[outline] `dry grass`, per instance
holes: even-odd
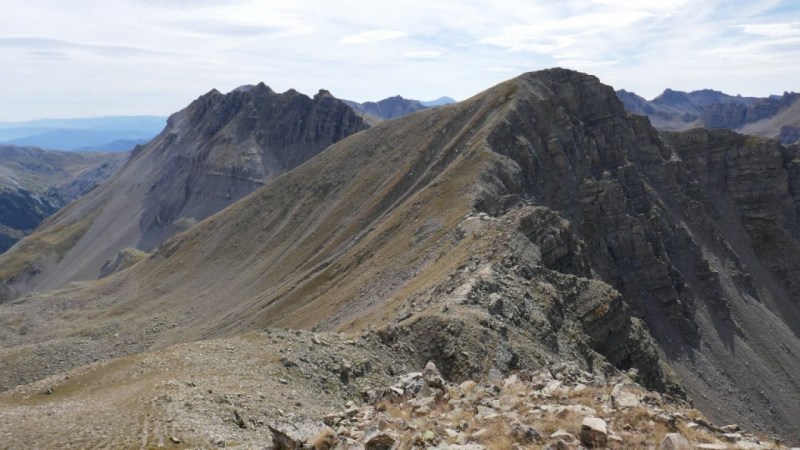
[[[55,225],[33,234],[19,244],[15,250],[0,255],[0,280],[11,280],[24,274],[33,269],[35,262],[41,260],[46,255],[52,255],[56,260],[60,260],[69,249],[80,239],[90,226],[97,213],[86,216],[80,220],[72,223]]]
[[[485,427],[486,433],[481,439],[481,442],[490,450],[508,450],[515,442],[510,435],[510,428],[507,422],[502,420],[496,420],[491,422]]]
[[[383,400],[376,405],[376,411],[383,412],[394,418],[399,418],[407,421],[412,419],[413,413],[411,408],[404,404],[396,404],[389,400]]]

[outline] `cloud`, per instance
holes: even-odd
[[[385,29],[377,29],[354,34],[344,37],[339,42],[346,44],[363,44],[398,39],[408,36],[408,34],[404,31]]]
[[[191,33],[229,37],[282,37],[310,32],[314,29],[310,27],[298,27],[275,25],[267,25],[236,22],[218,21],[211,20],[207,21],[178,22],[175,25],[178,30],[184,30]]]
[[[744,32],[749,34],[773,38],[779,38],[800,36],[800,22],[794,22],[790,23],[779,23],[743,25],[742,28]]]
[[[77,42],[48,36],[30,35],[8,35],[4,36],[0,36],[0,47],[12,48],[29,49],[34,53],[42,54],[53,53],[65,54],[62,50],[87,50],[98,54],[107,55],[117,55],[122,56],[163,54],[163,51],[149,48],[119,44],[96,43],[90,42]]]
[[[62,60],[67,59],[68,55],[67,53],[58,51],[31,51],[27,53],[29,58],[33,59],[46,60]]]
[[[442,52],[438,51],[408,51],[403,54],[404,58],[421,59],[434,59],[438,58],[442,56]]]
[[[491,67],[487,69],[488,72],[497,73],[511,73],[515,72],[515,69],[514,69],[507,67]]]
[[[0,110],[0,120],[91,114],[172,113],[212,87],[224,91],[263,80],[278,92],[293,88],[311,94],[324,87],[340,96],[360,101],[377,100],[398,93],[411,98],[468,97],[515,74],[560,65],[594,73],[604,82],[651,97],[667,87],[686,90],[710,87],[754,96],[799,89],[796,73],[800,72],[800,3],[789,0],[577,0],[456,0],[388,2],[289,0],[87,0],[25,0],[0,20],[0,98],[19,107]]]
[[[492,45],[515,51],[528,51],[547,54],[571,46],[580,40],[590,38],[590,36],[613,30],[628,27],[653,15],[645,11],[623,11],[617,12],[591,13],[561,18],[548,19],[524,25],[507,26],[501,29],[499,34],[484,37],[480,39],[481,43]]]

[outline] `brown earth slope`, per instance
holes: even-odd
[[[31,291],[58,287],[69,281],[95,279],[100,275],[102,266],[124,248],[132,247],[149,252],[167,238],[188,228],[260,187],[268,180],[306,161],[331,144],[353,133],[367,128],[366,123],[349,107],[323,90],[312,99],[295,91],[277,94],[262,83],[224,95],[214,90],[200,97],[186,108],[170,117],[166,129],[145,146],[135,149],[129,162],[118,174],[102,186],[61,211],[18,247],[0,258],[0,269],[4,275],[0,287],[0,302]],[[58,232],[66,226],[76,230],[69,235]]]
[[[11,387],[99,359],[271,326],[347,331],[376,327],[382,340],[420,363],[432,358],[448,378],[457,379],[489,371],[546,366],[564,358],[598,374],[636,367],[642,384],[681,396],[685,388],[697,407],[716,420],[735,421],[797,440],[800,379],[796,270],[797,162],[791,150],[769,141],[718,132],[660,137],[645,118],[628,115],[612,89],[588,75],[557,69],[523,75],[458,104],[422,112],[379,125],[341,141],[303,165],[271,181],[255,193],[166,242],[149,257],[103,280],[76,284],[0,306],[0,386]]]

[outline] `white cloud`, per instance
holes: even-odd
[[[800,70],[800,5],[790,0],[590,0],[441,0],[436,2],[412,0],[398,4],[352,0],[321,2],[309,0],[169,0],[26,0],[0,19],[0,98],[15,107],[0,109],[0,120],[22,120],[37,117],[174,112],[213,87],[225,92],[241,85],[263,81],[279,92],[292,88],[311,94],[324,87],[341,97],[362,101],[375,100],[398,93],[411,98],[436,98],[444,94],[463,99],[515,74],[560,65],[596,74],[604,82],[651,97],[668,87],[679,89],[714,88],[752,96],[800,89],[796,75]]]
[[[442,52],[438,51],[408,51],[403,54],[404,58],[421,59],[433,59],[438,58],[442,56]]]
[[[800,22],[794,22],[792,23],[779,23],[742,25],[742,27],[745,33],[774,38],[778,38],[800,36]]]
[[[403,31],[383,29],[377,29],[363,32],[347,36],[340,40],[341,43],[350,44],[362,44],[397,39],[405,37],[409,34]]]

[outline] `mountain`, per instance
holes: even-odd
[[[790,144],[797,141],[795,134],[800,127],[800,118],[798,102],[800,94],[787,92],[780,96],[776,95],[764,98],[732,96],[717,91],[709,90],[694,91],[687,93],[668,89],[650,102],[631,92],[623,90],[617,91],[617,95],[624,104],[627,110],[635,114],[648,116],[656,128],[669,131],[680,131],[700,127],[715,129],[731,129],[747,134],[752,134],[780,139],[783,144]]]
[[[446,96],[442,96],[434,100],[426,101],[420,101],[421,104],[427,107],[433,107],[442,106],[450,104],[456,103],[456,100]]]
[[[214,90],[200,97],[183,110],[171,116],[164,131],[146,145],[137,147],[125,167],[100,187],[62,210],[48,221],[48,226],[41,229],[0,258],[0,266],[5,269],[0,301],[28,291],[57,287],[69,281],[98,278],[106,261],[115,259],[118,252],[128,247],[149,252],[169,237],[183,231],[255,190],[269,180],[303,163],[331,144],[351,134],[367,128],[365,122],[349,107],[323,90],[312,99],[293,90],[279,95],[262,83],[247,91],[237,91],[224,95]]]
[[[29,234],[46,218],[71,201],[91,190],[118,170],[124,163],[128,155],[123,153],[112,154],[92,153],[62,152],[41,149],[32,147],[20,147],[0,144],[0,253],[4,252],[20,239]]]
[[[21,146],[32,146],[65,151],[96,151],[100,150],[111,151],[129,151],[137,144],[125,145],[120,148],[119,144],[109,145],[113,142],[119,143],[121,141],[146,142],[155,135],[148,132],[125,130],[98,131],[94,130],[54,130],[10,140],[6,143]]]
[[[120,139],[100,144],[93,147],[83,147],[76,150],[80,151],[96,151],[119,152],[125,152],[133,150],[136,146],[145,144],[150,140],[149,139]]]
[[[375,102],[358,103],[353,101],[344,101],[356,111],[367,119],[371,123],[375,123],[379,121],[394,119],[417,111],[423,110],[429,107],[416,100],[406,99],[398,95],[398,96],[391,97]]]
[[[217,392],[211,376],[231,395],[250,396],[280,381],[304,361],[288,350],[262,356],[283,366],[265,373],[236,359],[283,341],[279,336],[246,334],[251,330],[288,328],[361,334],[377,347],[297,335],[299,348],[330,345],[330,352],[362,347],[368,354],[330,357],[309,382],[329,393],[370,372],[376,357],[421,365],[432,359],[447,379],[459,380],[483,374],[550,367],[561,362],[574,364],[601,379],[626,370],[641,384],[678,399],[687,397],[712,420],[737,424],[800,441],[800,334],[798,218],[800,148],[718,129],[659,134],[645,117],[628,114],[612,88],[591,76],[560,68],[521,75],[457,104],[387,121],[344,139],[210,217],[163,242],[149,255],[103,279],[70,284],[0,305],[0,386],[10,388],[52,375],[41,383],[64,383],[64,371],[100,360],[121,358],[91,366],[107,381],[132,376],[128,368],[168,370],[163,363],[123,356],[171,347],[177,355],[174,364],[205,377],[194,398],[200,400]],[[54,241],[57,234],[78,242],[63,259],[73,265],[102,263],[108,256],[93,254],[85,239],[102,246],[130,223],[174,224],[179,212],[169,182],[185,183],[196,178],[171,175],[155,186],[147,177],[137,184],[147,154],[172,175],[211,159],[169,158],[187,141],[200,148],[251,135],[259,120],[223,120],[258,96],[277,102],[339,102],[323,94],[312,100],[295,93],[275,94],[262,87],[246,93],[209,93],[172,118],[166,132],[135,155],[113,180],[64,210],[25,242]],[[44,402],[57,409],[66,399],[56,394],[16,406],[21,415]],[[278,128],[284,137],[303,129],[331,129],[309,119]],[[253,380],[247,389],[224,384],[229,374],[210,367],[236,367],[236,376]],[[175,413],[167,400],[152,399],[150,417]],[[148,194],[160,200],[152,215],[140,211]],[[40,285],[60,285],[66,279],[49,270]],[[214,186],[217,197],[236,180],[230,175]],[[195,387],[193,380],[179,378],[171,392]],[[216,338],[234,339],[181,346],[170,345]],[[32,388],[21,386],[8,395],[29,396]],[[203,420],[189,411],[174,420]],[[93,201],[106,204],[103,212],[89,209]],[[209,346],[217,356],[189,350]]]
[[[163,130],[167,118],[155,116],[113,116],[105,117],[70,119],[48,119],[25,122],[0,122],[0,142],[23,146],[33,146],[66,151],[130,151],[134,145],[111,145],[114,141],[131,140],[144,143]]]
[[[742,126],[740,130],[742,133],[765,136],[777,139],[784,144],[788,144],[800,142],[800,100],[795,99],[788,107],[782,109],[774,115],[765,118],[754,122],[750,122]]]

